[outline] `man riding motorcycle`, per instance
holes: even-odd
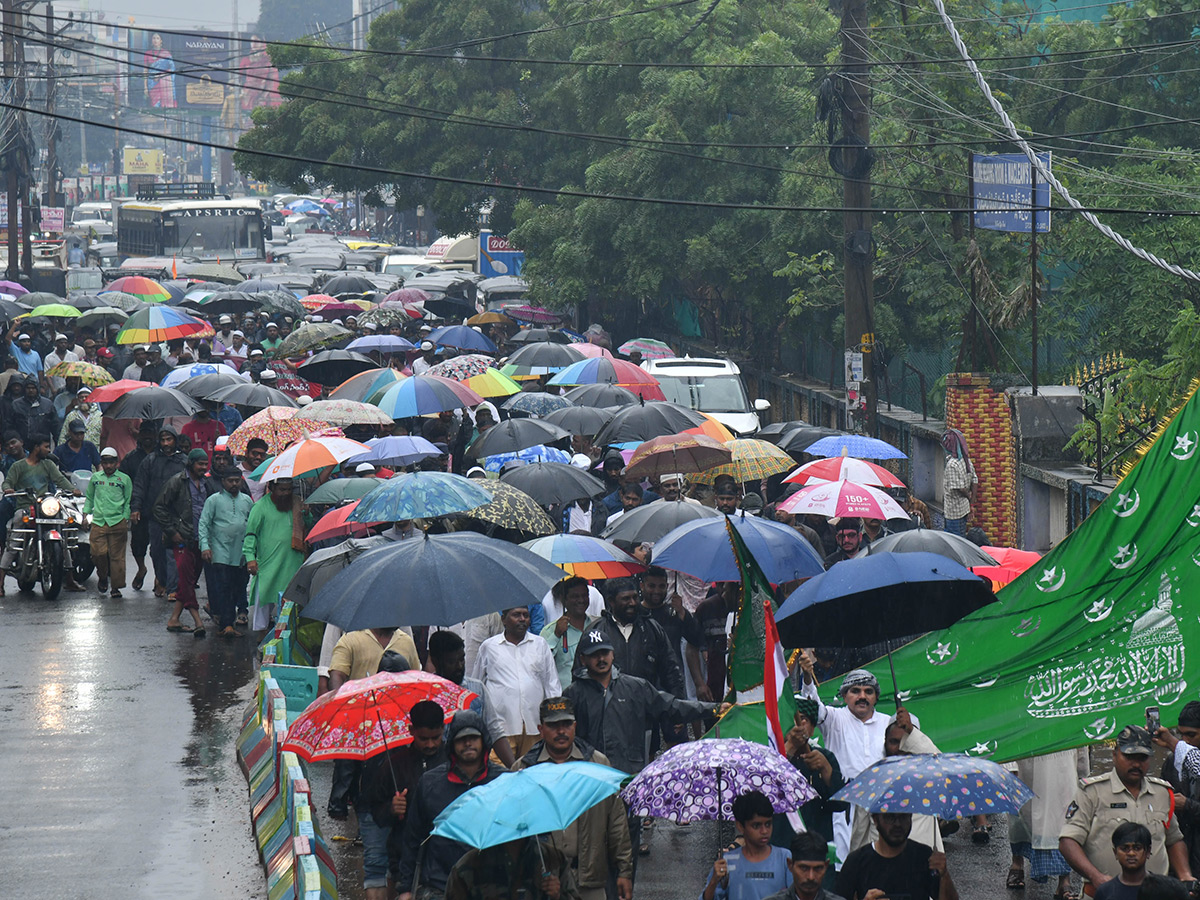
[[[71,482],[50,458],[51,452],[50,436],[46,434],[35,434],[29,436],[27,457],[13,464],[2,483],[2,489],[5,497],[20,492],[31,493],[35,495],[43,494],[53,486],[77,496],[82,496],[80,491],[76,490]],[[0,558],[0,596],[4,596],[4,580],[16,559],[17,551],[6,546],[3,554]],[[67,578],[67,590],[81,590],[69,572]]]

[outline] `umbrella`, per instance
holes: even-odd
[[[808,445],[805,450],[809,455],[830,457],[849,456],[870,459],[900,459],[909,458],[904,453],[885,441],[861,435],[851,434],[825,437]]]
[[[353,333],[344,327],[324,322],[305,322],[298,327],[282,341],[272,354],[277,358],[298,358],[311,351],[315,351],[353,336]]]
[[[115,419],[158,419],[176,416],[191,416],[202,408],[201,404],[184,394],[174,389],[148,385],[142,389],[130,391],[114,401],[103,415]]]
[[[431,294],[423,290],[410,287],[402,287],[391,292],[384,297],[383,304],[388,304],[407,307],[425,302],[431,298]],[[480,324],[474,322],[468,324]]]
[[[302,609],[311,597],[334,575],[347,566],[362,553],[398,538],[398,534],[392,529],[387,529],[383,533],[363,538],[349,538],[334,546],[315,550],[302,564],[284,591],[284,596],[295,601]],[[354,527],[364,530],[368,527],[357,523]],[[330,512],[347,511],[347,506]]]
[[[625,513],[604,531],[603,537],[611,541],[626,541],[630,543],[657,542],[684,523],[700,519],[721,519],[723,528],[724,516],[715,509],[697,504],[678,501],[657,501],[635,508]]]
[[[142,344],[165,341],[197,335],[209,328],[208,324],[175,308],[167,306],[151,306],[132,313],[126,320],[116,339],[117,344]]]
[[[500,480],[522,490],[543,506],[564,505],[583,499],[597,496],[605,491],[604,483],[597,478],[567,463],[539,462],[513,469],[501,475]]]
[[[483,467],[487,472],[499,473],[508,462],[518,460],[525,463],[546,462],[569,463],[572,455],[565,451],[542,444],[538,444],[515,452],[500,453],[485,457]]]
[[[733,477],[736,482],[741,483],[764,480],[773,475],[790,471],[794,466],[794,462],[789,455],[774,445],[767,442],[750,438],[730,440],[726,445],[733,453],[730,462],[708,469],[698,479],[710,483],[723,474]]]
[[[179,268],[180,275],[185,275],[191,280],[201,280],[231,284],[238,284],[244,281],[244,277],[232,266],[210,263],[193,263],[184,265]]]
[[[305,537],[306,542],[312,544],[320,541],[351,536],[365,537],[369,532],[369,527],[378,523],[364,523],[347,521],[359,503],[355,501],[346,505],[329,510],[317,521]],[[374,481],[377,479],[364,479]]]
[[[554,374],[585,358],[577,351],[562,344],[547,342],[536,342],[526,344],[509,356],[502,370],[507,374],[518,379],[530,378]]]
[[[389,543],[363,553],[349,566],[332,577],[315,595],[305,609],[305,616],[334,624],[347,631],[401,624],[449,626],[508,607],[537,603],[563,575],[562,570],[519,546],[472,532],[457,532]]]
[[[281,283],[267,279],[260,279],[256,278],[240,282],[237,286],[237,290],[247,293],[265,293],[284,289]]]
[[[152,386],[150,382],[145,382],[128,379],[121,379],[114,382],[95,388],[89,398],[92,403],[107,403],[112,402],[132,391],[137,391]]]
[[[60,377],[64,378],[75,377],[80,378],[82,384],[92,388],[114,383],[114,378],[108,371],[97,365],[81,361],[59,363],[46,370],[45,374],[49,377]]]
[[[222,363],[194,363],[175,367],[160,381],[160,386],[174,388],[179,390],[192,379],[207,375],[217,374],[223,370],[239,381],[243,380],[233,368]],[[195,399],[199,396],[190,391],[182,391]]]
[[[85,313],[96,309],[105,307],[107,305],[105,299],[93,294],[77,294],[66,301],[69,305],[76,308]],[[27,298],[22,298],[22,302],[27,302]]]
[[[656,378],[644,370],[625,360],[606,358],[592,358],[573,364],[554,375],[548,383],[552,385],[565,385],[572,386],[591,383],[609,383],[628,387],[645,398],[660,400],[664,399]]]
[[[291,316],[299,319],[305,315],[306,311],[294,294],[284,289],[278,290],[265,290],[254,293],[261,301],[260,312],[266,312],[273,316]],[[249,282],[239,285],[239,289],[248,292],[253,292]]]
[[[352,316],[356,317],[365,311],[370,305],[368,301],[358,300],[344,300],[332,303],[320,308],[317,312],[325,318],[330,320],[337,318]]]
[[[707,413],[699,411],[705,418],[705,422],[693,428],[685,429],[684,434],[701,434],[725,444],[737,438],[727,427]]]
[[[628,472],[639,477],[647,477],[672,473],[696,473],[717,465],[728,462],[732,457],[732,452],[727,446],[706,436],[690,434],[675,434],[653,438],[639,445],[627,465]]]
[[[497,371],[496,360],[489,356],[478,354],[464,354],[432,366],[426,373],[462,382],[472,377],[491,372]]]
[[[427,458],[440,455],[441,451],[432,443],[420,436],[389,436],[369,439],[365,442],[371,450],[367,453],[352,458],[346,462],[352,464],[368,462],[384,465],[392,465],[407,466]]]
[[[380,328],[389,328],[395,324],[404,325],[416,319],[422,318],[423,314],[418,308],[388,304],[376,307],[363,313],[358,319],[360,327],[372,322]]]
[[[543,508],[527,494],[511,485],[493,479],[477,479],[476,484],[493,496],[488,503],[467,511],[462,515],[499,527],[541,536],[556,533],[558,529]]]
[[[516,320],[538,324],[552,324],[561,321],[564,316],[539,307],[534,307],[526,305],[510,307],[504,309],[505,314]]]
[[[568,534],[555,534],[522,543],[521,546],[562,568],[567,574],[593,580],[634,575],[645,571],[645,566],[610,542],[591,536]]]
[[[886,535],[871,543],[864,554],[927,552],[940,555],[969,568],[977,566],[995,566],[995,560],[972,542],[963,537],[946,532],[922,528]]]
[[[238,456],[245,454],[249,440],[257,438],[267,441],[269,454],[277,454],[289,444],[300,439],[313,430],[313,423],[304,421],[296,422],[291,421],[298,411],[297,407],[280,404],[266,407],[248,418],[234,430],[230,437],[228,445],[232,454]]]
[[[467,407],[473,407],[483,402],[483,398],[464,385],[452,380],[430,375],[416,375],[390,387],[374,403],[394,419],[409,418]]]
[[[373,426],[378,425],[391,425],[393,420],[377,407],[363,402],[347,400],[317,400],[305,407],[295,416],[296,420],[312,420],[341,427],[359,425]]]
[[[349,350],[334,349],[317,353],[306,362],[297,367],[296,374],[305,379],[321,385],[338,385],[353,375],[379,368],[378,364],[367,357]]]
[[[29,309],[21,304],[4,298],[0,298],[0,317],[7,321],[11,321],[19,317],[28,313]]]
[[[351,517],[351,521],[369,522],[380,521],[397,521],[421,518],[433,518],[473,509],[488,502],[492,497],[470,479],[444,472],[414,472],[399,474],[387,481],[380,482],[374,491],[364,497]]]
[[[447,346],[459,349],[481,351],[487,353],[494,353],[497,349],[494,343],[484,335],[469,326],[457,325],[453,326],[444,326],[433,331],[426,338],[439,346]]]
[[[573,342],[568,345],[580,353],[586,358],[613,358],[612,353],[607,349],[597,344],[593,344],[588,342]]]
[[[314,312],[321,309],[325,306],[338,303],[337,298],[324,293],[308,294],[299,300],[304,309]]]
[[[901,518],[908,519],[908,514],[895,500],[878,488],[861,485],[846,481],[832,482],[817,482],[801,489],[778,504],[777,509],[798,515],[816,515],[828,518],[844,516],[885,519]]]
[[[972,566],[973,571],[1003,585],[1010,582],[1041,559],[1041,554],[1036,552],[1007,548],[985,546],[980,549],[995,561],[989,567],[979,566]]]
[[[567,828],[589,809],[618,792],[626,775],[613,767],[579,760],[563,764],[551,763],[531,766],[516,772],[504,772],[490,782],[473,788],[459,796],[436,817],[431,834],[481,849]]]
[[[477,459],[504,453],[513,453],[536,445],[551,443],[570,437],[570,433],[556,426],[538,419],[520,418],[507,420],[490,428],[473,441],[467,449],[467,454]]]
[[[217,402],[228,403],[260,410],[268,408],[283,407],[297,408],[298,404],[287,394],[263,384],[248,382],[236,383],[210,392],[205,398]],[[310,424],[310,429],[318,427]]]
[[[358,442],[342,437],[314,435],[300,440],[278,454],[266,468],[261,480],[265,482],[286,478],[295,478],[316,470],[338,465],[345,460],[366,451],[368,447]],[[304,423],[317,426],[321,423]]]
[[[86,311],[77,319],[75,324],[81,328],[103,329],[112,324],[122,325],[128,317],[128,313],[116,307],[108,306],[99,306]]]
[[[379,290],[378,286],[365,276],[356,274],[341,274],[331,278],[321,287],[324,293],[336,296],[342,294],[357,294],[372,293]]]
[[[376,488],[382,483],[379,479],[370,477],[352,477],[348,478],[335,478],[316,488],[304,501],[305,505],[339,505],[349,501],[358,500]]]
[[[605,408],[623,407],[640,404],[640,398],[630,390],[616,385],[603,384],[580,385],[567,391],[562,395],[578,406],[584,407]]]
[[[195,304],[185,301],[186,305],[191,305],[198,309],[200,313],[208,317],[223,315],[242,315],[246,313],[258,311],[262,305],[263,301],[261,295],[248,293],[238,290],[227,290],[215,293]]]
[[[185,381],[177,386],[178,390],[196,399],[211,399],[210,395],[223,388],[243,384],[249,381],[249,376],[237,372],[230,367],[220,365],[215,372],[203,374]]]
[[[732,819],[732,800],[752,790],[763,792],[777,813],[793,813],[809,801],[817,798],[816,792],[794,766],[775,748],[739,739],[708,739],[673,746],[644,768],[621,793],[631,816],[664,818],[682,824],[700,821]]]
[[[893,473],[874,463],[846,456],[816,459],[802,465],[784,479],[785,483],[805,484],[811,481],[832,481],[845,480],[867,485],[886,488],[906,486]]]
[[[521,385],[497,369],[492,368],[482,373],[466,379],[463,383],[482,397],[488,398],[505,397],[521,393]]]
[[[0,292],[10,294],[16,296],[21,296],[29,293],[28,289],[16,282],[9,280],[0,280]]]
[[[618,353],[628,356],[635,352],[640,353],[643,359],[649,360],[674,358],[678,355],[665,343],[658,340],[646,338],[636,338],[626,342],[618,347]]]
[[[508,343],[519,345],[540,342],[547,342],[567,345],[573,342],[573,338],[561,330],[536,327],[523,328],[517,332],[509,339]]]
[[[615,415],[615,410],[584,406],[571,406],[548,413],[542,421],[558,426],[573,435],[588,436],[593,436]]]
[[[674,403],[658,401],[623,408],[616,413],[613,418],[595,437],[595,443],[602,446],[634,441],[640,442],[664,435],[676,434],[687,429],[703,425],[706,420],[702,414]]]
[[[654,543],[654,564],[691,575],[707,583],[722,581],[739,581],[741,577],[723,517],[690,521],[681,525]],[[825,571],[823,561],[805,537],[793,528],[771,520],[754,516],[734,515],[729,518],[770,583],[781,584],[818,575]]]
[[[522,392],[513,395],[503,403],[503,407],[511,412],[517,412],[532,416],[542,417],[552,412],[567,408],[573,405],[570,401],[560,396],[543,392]]]
[[[412,708],[417,702],[432,701],[442,706],[447,722],[457,710],[468,708],[477,695],[445,678],[418,670],[383,672],[345,683],[336,691],[327,693],[311,703],[289,728],[280,750],[293,752],[309,762],[332,759],[367,759],[385,749],[402,746],[412,741],[409,724]]]
[[[49,304],[64,304],[67,302],[65,298],[55,294],[43,291],[28,293],[22,297],[21,301],[24,305],[34,308]]]
[[[377,391],[385,388],[396,382],[404,380],[407,376],[394,369],[386,368],[375,370],[369,370],[352,376],[330,392],[329,399],[342,399],[366,402],[369,397]]]
[[[143,307],[145,303],[137,296],[120,290],[114,290],[110,287],[97,295],[106,305],[121,309],[127,312],[133,312]]]
[[[477,314],[467,319],[466,324],[470,326],[481,326],[495,324],[514,324],[514,320],[499,311],[489,311]]]
[[[864,807],[869,813],[916,813],[935,816],[945,820],[994,813],[1016,813],[1036,795],[1022,781],[993,761],[963,754],[932,753],[885,757],[864,771],[830,798]]]
[[[28,318],[80,318],[83,312],[74,306],[59,302],[57,303],[46,303],[38,306],[28,314]]]
[[[370,335],[358,338],[346,345],[346,349],[363,353],[373,351],[390,354],[406,352],[415,348],[411,341],[399,336],[387,334],[388,335]]]
[[[171,299],[171,293],[158,282],[142,276],[125,276],[116,279],[106,287],[106,291],[116,291],[128,294],[145,303],[162,303]],[[106,302],[110,299],[106,297]]]

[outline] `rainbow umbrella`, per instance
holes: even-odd
[[[521,543],[522,547],[558,566],[571,575],[590,579],[603,579],[633,575],[645,571],[646,567],[610,542],[591,536],[568,534],[558,534]]]
[[[329,394],[329,399],[340,399],[361,401],[365,402],[372,395],[391,386],[396,382],[405,380],[407,376],[395,369],[388,368],[363,372],[350,377],[343,382]]]
[[[280,479],[297,477],[321,469],[338,465],[345,460],[371,450],[366,445],[346,438],[332,435],[315,435],[301,439],[277,455],[266,468],[261,480],[267,482]],[[321,423],[309,423],[315,426]]]
[[[453,380],[427,374],[414,376],[388,388],[375,404],[394,419],[409,418],[467,407],[473,407],[484,401],[482,397],[465,385]]]
[[[643,359],[657,359],[674,358],[678,355],[665,343],[658,340],[646,338],[636,338],[626,342],[618,347],[618,353],[627,356],[634,352],[640,353]]]
[[[591,358],[570,365],[556,374],[549,380],[548,384],[572,386],[595,383],[605,383],[618,385],[634,390],[646,399],[659,400],[665,399],[657,379],[644,370],[625,360],[602,358]]]
[[[158,282],[143,276],[125,276],[115,280],[108,285],[106,291],[115,291],[129,294],[144,302],[151,303],[163,303],[171,299],[172,293]]]
[[[199,319],[188,315],[173,307],[163,305],[148,307],[131,314],[115,340],[119,344],[142,344],[198,336],[207,331],[211,331],[211,326]]]

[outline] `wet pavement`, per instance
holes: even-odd
[[[93,576],[88,593],[68,593],[48,604],[39,593],[19,594],[10,578],[7,597],[0,598],[0,686],[0,759],[0,843],[5,860],[0,897],[21,899],[47,896],[95,900],[264,898],[266,882],[253,845],[245,780],[236,763],[234,747],[243,711],[253,694],[252,638],[226,639],[166,633],[167,604],[145,589],[115,601],[97,596]],[[683,827],[660,822],[652,832],[651,855],[640,860],[635,896],[648,900],[698,897],[718,843],[712,822]],[[1009,859],[1005,820],[995,816],[990,844],[974,845],[967,828],[947,841],[948,865],[964,900],[1051,900],[1055,884],[1030,885],[1021,894],[1003,888]],[[314,802],[341,877],[340,895],[351,900],[361,899],[361,849],[353,844],[355,819],[334,823],[324,816],[332,764],[310,765]]]

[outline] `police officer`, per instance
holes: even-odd
[[[1192,880],[1186,846],[1174,812],[1171,787],[1167,782],[1147,774],[1153,747],[1150,733],[1144,728],[1131,725],[1124,728],[1117,737],[1113,757],[1114,768],[1110,773],[1082,779],[1072,802],[1066,810],[1064,825],[1060,833],[1059,850],[1068,863],[1090,883],[1087,893],[1121,873],[1112,849],[1111,835],[1121,822],[1137,822],[1149,828],[1152,838],[1147,873],[1167,875],[1168,863],[1180,880]]]

